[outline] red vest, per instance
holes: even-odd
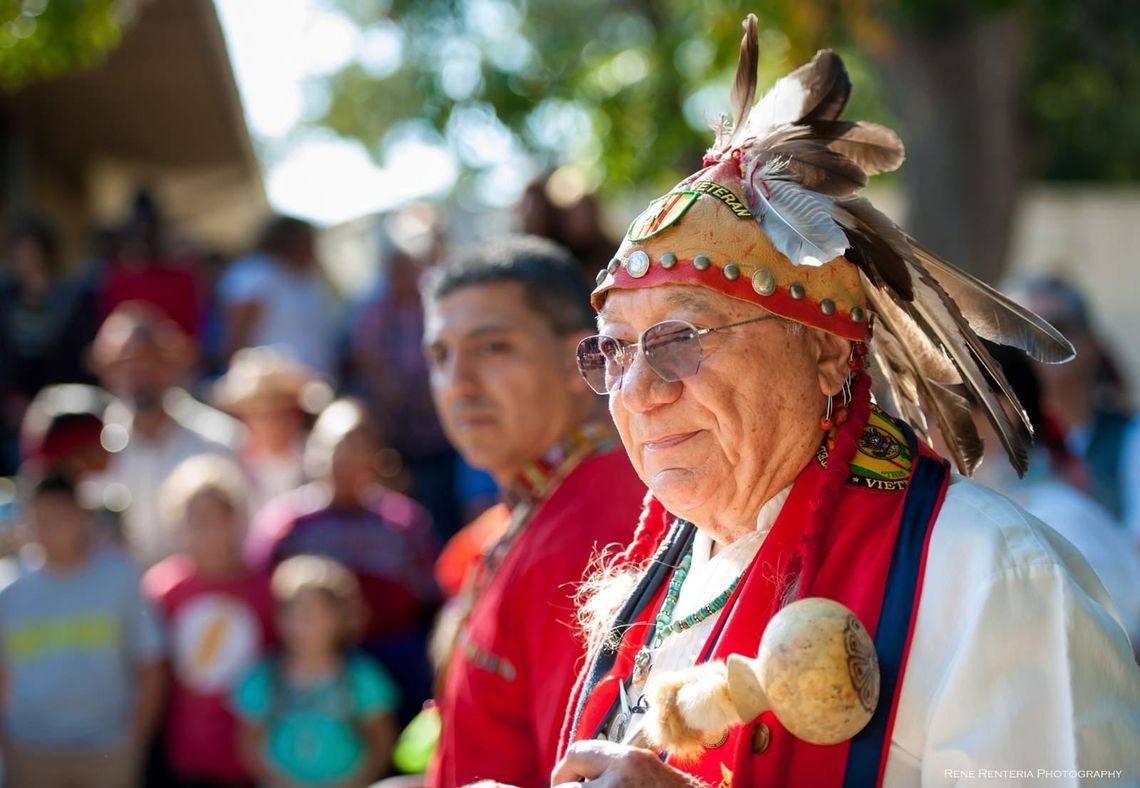
[[[644,490],[621,447],[595,454],[576,467],[545,499],[516,541],[473,610],[465,626],[465,644],[452,658],[439,704],[442,723],[439,746],[425,782],[434,788],[448,788],[486,779],[527,787],[545,784],[555,763],[562,716],[585,648],[575,630],[574,592],[600,547],[630,541]]]
[[[809,588],[799,588],[798,596],[824,596],[844,604],[856,614],[874,639],[880,666],[880,699],[871,723],[851,741],[829,746],[813,745],[791,737],[771,712],[730,730],[727,740],[706,749],[697,761],[675,766],[711,785],[760,786],[866,786],[880,783],[919,598],[928,539],[950,478],[947,463],[918,442],[910,429],[875,409],[850,466],[850,476],[834,508],[836,521],[821,534],[819,567]],[[798,476],[790,494],[760,550],[730,598],[702,652],[702,659],[723,659],[733,653],[754,656],[787,577],[784,572],[795,560],[810,506],[824,479],[828,449],[825,444]],[[616,711],[618,684],[630,676],[634,655],[648,639],[672,569],[692,538],[692,525],[677,523],[614,625],[631,624],[617,649],[596,652],[569,711],[570,740],[593,738],[607,727]]]

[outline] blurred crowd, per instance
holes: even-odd
[[[2,508],[5,546],[0,611],[0,662],[3,672],[4,770],[16,784],[35,785],[66,773],[87,774],[87,785],[127,786],[141,769],[153,785],[366,784],[390,771],[395,735],[433,693],[426,641],[442,596],[435,565],[443,544],[498,499],[491,477],[466,465],[448,443],[434,411],[424,350],[420,281],[452,245],[442,233],[414,249],[387,248],[376,290],[356,304],[337,297],[318,264],[315,228],[298,218],[274,217],[248,253],[230,261],[196,251],[164,222],[160,205],[140,193],[124,226],[96,235],[87,260],[63,260],[50,221],[31,219],[10,229],[0,277],[0,475],[18,479],[18,504]],[[1057,326],[1079,350],[1074,363],[1050,368],[1000,358],[1037,430],[1032,470],[1019,480],[1003,461],[986,461],[979,476],[1065,535],[1098,570],[1135,642],[1140,638],[1140,427],[1131,410],[1131,392],[1081,293],[1061,280],[1020,281],[1008,292]],[[557,240],[573,252],[591,278],[616,247],[601,229],[597,205],[588,196],[560,209],[539,182],[526,192],[517,217],[518,228]]]

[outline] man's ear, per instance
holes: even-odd
[[[816,329],[813,333],[817,350],[817,368],[821,394],[830,397],[839,393],[844,382],[850,375],[849,361],[851,350],[851,341]]]
[[[576,394],[592,392],[579,372],[577,364],[577,347],[581,341],[593,333],[585,331],[579,331],[564,336],[561,341],[563,349],[561,355],[568,368],[567,374],[571,391]]]

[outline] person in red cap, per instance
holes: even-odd
[[[527,786],[545,785],[554,764],[562,716],[584,648],[575,628],[574,594],[593,558],[608,546],[629,542],[644,490],[619,445],[611,423],[599,416],[596,400],[573,367],[573,349],[593,328],[588,290],[571,255],[551,242],[529,236],[491,243],[436,271],[425,289],[425,342],[435,403],[445,430],[467,462],[490,473],[502,488],[504,527],[487,529],[494,536],[466,578],[436,641],[443,641],[437,701],[442,726],[437,752],[426,777],[430,786],[460,786],[483,778]]]
[[[59,384],[43,388],[32,401],[24,415],[20,429],[20,453],[25,472],[42,473],[53,471],[66,473],[72,478],[80,479],[106,471],[110,456],[101,439],[104,426],[103,414],[110,400],[110,395],[101,389],[83,384]]]
[[[851,87],[841,60],[828,50],[780,81],[754,106],[758,31],[748,17],[730,123],[723,123],[703,167],[637,217],[592,294],[601,332],[578,347],[579,371],[604,396],[632,463],[651,491],[636,538],[593,585],[596,594],[584,609],[594,643],[568,709],[562,759],[551,781],[601,786],[875,786],[950,785],[969,780],[1140,781],[1134,746],[1140,739],[1140,677],[1125,633],[1099,580],[1072,546],[1006,499],[958,474],[928,447],[927,419],[937,425],[961,474],[970,474],[983,452],[969,404],[975,400],[1020,474],[1028,457],[1016,424],[1028,418],[980,338],[1015,346],[1054,364],[1072,357],[1072,346],[1048,324],[931,254],[856,194],[869,175],[897,168],[904,155],[898,138],[885,127],[840,120]],[[770,621],[794,601],[816,597],[847,607],[846,629],[835,653],[846,662],[842,673],[785,673],[787,682],[804,690],[778,715],[735,691],[741,658],[757,658]],[[824,741],[801,726],[800,712],[819,714],[830,697],[843,695],[865,715],[860,732]],[[763,665],[787,667],[802,651],[806,638]]]

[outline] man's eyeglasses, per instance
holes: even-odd
[[[665,382],[674,382],[695,375],[699,370],[704,357],[700,336],[764,320],[777,319],[777,315],[765,315],[759,317],[715,327],[699,329],[687,321],[671,320],[653,325],[644,331],[637,342],[630,342],[603,335],[592,336],[582,340],[577,347],[577,360],[579,371],[590,387],[598,394],[609,394],[621,389],[623,372],[632,365],[639,351],[648,365]]]

